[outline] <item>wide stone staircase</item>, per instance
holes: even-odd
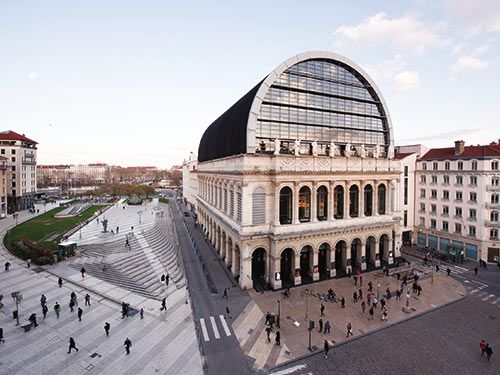
[[[172,231],[168,226],[168,222],[163,220],[158,220],[153,228],[145,232],[144,233],[144,237],[155,255],[167,271],[170,277],[170,280],[174,282],[178,289],[186,286],[186,281],[182,265],[182,260],[176,249],[175,240],[172,235]]]

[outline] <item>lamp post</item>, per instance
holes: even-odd
[[[12,292],[11,295],[13,298],[16,304],[15,316],[16,320],[16,326],[20,325],[19,318],[19,305],[21,302],[23,298],[20,292],[18,291],[14,292]]]
[[[302,297],[305,296],[306,298],[306,304],[305,319],[303,320],[307,321],[308,319],[308,297],[310,293],[310,290],[308,289],[306,289],[300,293]]]
[[[277,323],[277,328],[280,328],[280,302],[281,301],[277,300],[278,308]]]
[[[380,283],[378,283],[377,298],[378,300],[380,297]]]

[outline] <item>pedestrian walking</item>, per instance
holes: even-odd
[[[44,319],[46,318],[48,312],[48,308],[46,304],[45,303],[42,307],[42,311]]]
[[[487,356],[487,360],[490,361],[491,356],[493,352],[491,347],[490,347],[488,343],[486,343],[486,347],[485,351]]]
[[[342,297],[341,302],[341,308],[345,308],[345,299],[346,298]]]
[[[474,268],[475,276],[479,275],[478,274],[478,268],[476,265]]]
[[[228,288],[224,288],[223,297],[224,298],[228,299],[228,295],[227,291],[228,293]]]
[[[324,334],[328,333],[329,335],[330,333],[331,325],[329,321],[326,321],[324,328]]]
[[[140,312],[140,319],[143,319],[144,317],[144,309],[145,308],[141,307]]]
[[[0,342],[4,342],[5,343],[3,328],[0,327]]]
[[[162,303],[160,310],[161,311],[165,310],[165,311],[167,310],[166,305],[166,298],[163,298]]]
[[[328,358],[329,344],[327,340],[325,340],[324,343],[325,358]]]
[[[280,346],[280,333],[279,329],[276,333],[275,338],[276,345]]]
[[[401,292],[398,288],[396,291],[396,300],[400,300],[401,298]]]
[[[161,281],[162,283],[165,282],[166,277],[165,276],[163,273],[161,276]]]
[[[42,294],[40,299],[40,303],[42,307],[46,304],[47,300],[46,296],[43,294]]]
[[[389,300],[390,299],[392,295],[391,296],[391,292],[389,288],[390,287],[387,287],[386,292],[386,298]]]
[[[483,340],[481,340],[480,344],[481,356],[483,356],[485,352],[486,346],[486,342]]]
[[[5,264],[5,272],[9,272],[11,263],[8,261],[6,261]]]
[[[82,317],[83,311],[79,306],[77,314],[78,318],[78,319],[80,322]]]
[[[446,271],[448,276],[452,275],[451,274],[451,269],[448,267]]]
[[[319,328],[319,332],[322,332],[323,328],[323,320],[320,318],[318,322]]]
[[[348,322],[347,327],[347,333],[346,338],[348,338],[351,334],[351,336],[353,335],[351,322]]]
[[[384,307],[382,313],[382,315],[381,320],[383,321],[387,321],[388,315],[387,309],[388,308]]]
[[[371,293],[373,289],[373,286],[372,281],[369,281],[368,284],[368,292]]]
[[[268,343],[270,343],[271,342],[270,335],[272,331],[272,328],[270,326],[266,326],[265,330],[266,332]]]
[[[320,310],[320,316],[325,316],[324,311],[325,311],[325,307],[323,303],[321,303]]]
[[[355,290],[353,293],[353,297],[354,303],[356,303],[358,299],[357,293]]]
[[[371,305],[371,301],[372,295],[369,293],[367,296],[367,303],[369,307]]]
[[[355,275],[353,275],[354,283],[355,287],[356,286],[358,281],[358,277]]]
[[[130,348],[132,345],[132,343],[130,339],[128,338],[126,338],[125,342],[124,340],[124,345],[126,349],[126,355],[129,355],[130,353]]]
[[[370,307],[369,311],[369,315],[368,320],[373,320],[374,316],[374,311],[373,307]]]
[[[422,287],[419,283],[419,285],[417,285],[417,295],[420,296],[422,291]]]
[[[72,349],[75,349],[78,353],[79,349],[76,346],[76,344],[73,338],[71,337],[70,336],[69,343],[69,347],[68,354],[70,354]]]
[[[363,293],[361,287],[358,291],[358,300],[362,300],[363,298]]]
[[[228,306],[226,306],[226,312],[230,319],[232,319],[232,317]]]
[[[84,267],[82,267],[80,271],[82,276],[83,279],[85,277],[85,273],[86,271]]]
[[[105,322],[104,329],[107,337],[108,336],[109,336],[110,327],[110,323],[109,322]]]
[[[438,263],[437,265],[436,263],[435,269],[436,271],[434,272],[438,273],[440,268],[439,267]]]
[[[362,314],[365,315],[366,305],[365,301],[362,301],[361,306]]]
[[[91,305],[90,300],[90,295],[87,293],[85,296],[85,306],[89,306]]]
[[[359,282],[360,282],[359,286],[362,287],[363,282],[363,278],[360,274],[359,278]]]
[[[71,313],[72,311],[73,313],[74,309],[75,304],[74,299],[71,299],[69,305]]]
[[[166,280],[166,286],[170,285],[169,284],[169,279],[170,277],[168,273],[166,276],[165,282]]]
[[[54,309],[57,319],[59,319],[60,313],[60,306],[58,302],[56,302],[54,306]]]
[[[58,284],[61,289],[62,287],[63,281],[61,277],[59,277],[58,280]]]
[[[73,292],[71,292],[70,297],[72,301],[73,299],[75,306],[78,306],[78,303],[76,294],[73,290]]]

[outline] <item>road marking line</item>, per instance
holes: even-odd
[[[468,294],[472,294],[475,293],[479,291],[479,289],[475,289],[473,290]]]
[[[304,364],[303,365],[302,364],[295,366],[282,370],[276,372],[272,372],[271,375],[283,375],[290,374],[299,370],[304,369],[308,366]]]
[[[204,318],[202,318],[201,317],[200,322],[202,329],[202,331],[204,338],[205,341],[210,341],[210,340],[207,329]]]
[[[210,320],[212,324],[212,326],[214,333],[216,339],[220,339],[220,335],[216,324],[215,318],[212,316],[210,316]]]
[[[220,320],[222,324],[224,330],[227,336],[231,336],[231,333],[228,326],[226,321],[223,315],[219,315]]]
[[[490,295],[484,298],[482,298],[482,301],[486,301],[491,298],[495,296],[492,294],[490,294]]]
[[[461,266],[452,265],[452,267],[460,269],[466,271],[470,271],[466,268],[460,267]]]
[[[466,279],[467,280],[463,280],[465,281],[463,282],[470,283],[470,281]]]

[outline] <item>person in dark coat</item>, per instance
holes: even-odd
[[[79,321],[81,321],[82,316],[83,312],[83,311],[79,306],[78,311],[78,313],[77,313]]]
[[[104,326],[105,332],[107,337],[108,335],[109,337],[110,323],[108,322],[106,322]]]
[[[70,336],[69,343],[69,347],[68,354],[71,353],[71,350],[74,349],[78,352],[79,350],[76,346],[76,344],[73,338],[71,337]]]
[[[130,348],[132,345],[131,340],[128,338],[127,337],[124,343],[124,345],[126,349],[126,355],[129,355],[130,353]]]
[[[329,344],[327,340],[325,340],[324,343],[325,358],[328,358],[329,346]]]

